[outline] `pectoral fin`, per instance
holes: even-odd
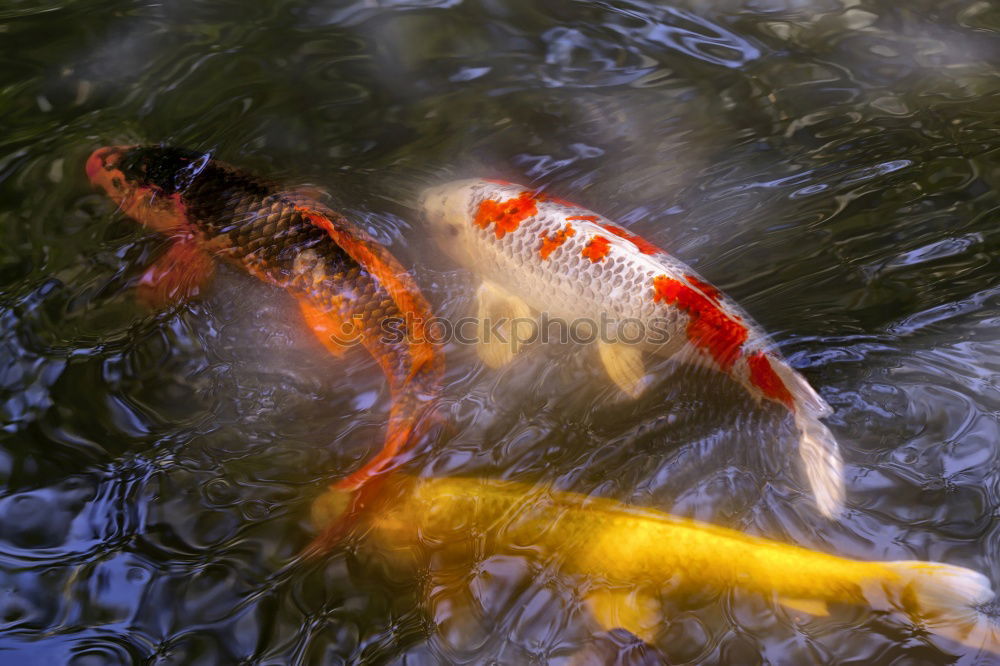
[[[333,311],[325,312],[304,301],[300,301],[299,306],[306,323],[326,349],[338,358],[343,357],[353,337],[354,332],[350,324],[345,325],[339,316]]]
[[[778,602],[787,608],[805,613],[812,616],[823,617],[829,616],[829,610],[826,602],[820,600],[779,597]]]
[[[137,299],[149,308],[158,309],[172,303],[195,296],[211,278],[214,272],[214,264],[212,259],[204,249],[192,238],[185,237],[176,239],[167,252],[151,265],[142,276],[137,287]]]
[[[869,607],[876,611],[883,612],[891,612],[893,609],[893,605],[890,599],[883,581],[875,579],[868,579],[861,583],[862,593]]]
[[[477,293],[477,318],[479,323],[477,352],[483,362],[493,368],[498,368],[510,362],[518,351],[526,331],[522,328],[527,324],[538,326],[532,319],[533,313],[530,307],[523,301],[490,282],[483,282]]]
[[[657,599],[644,591],[633,589],[620,589],[598,588],[590,591],[585,600],[595,620],[605,629],[623,628],[647,642],[651,642],[662,622],[661,605]]]
[[[598,346],[601,360],[606,371],[614,383],[631,397],[636,398],[642,393],[646,386],[646,372],[640,348],[622,343],[615,343],[601,342]]]

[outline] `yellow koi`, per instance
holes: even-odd
[[[918,561],[865,561],[831,555],[644,508],[630,506],[611,500],[512,482],[467,478],[399,478],[400,492],[387,492],[385,501],[365,513],[364,528],[384,553],[418,553],[422,543],[431,547],[473,543],[477,552],[512,550],[537,554],[564,574],[585,578],[586,600],[596,620],[607,629],[622,627],[647,641],[656,635],[660,623],[658,594],[679,583],[723,591],[734,588],[776,597],[782,606],[813,615],[828,615],[827,603],[849,604],[902,614],[938,635],[971,647],[1000,654],[1000,631],[977,607],[994,598],[989,579],[974,570],[942,563]],[[318,528],[338,516],[348,497],[328,494],[326,507],[312,514]]]

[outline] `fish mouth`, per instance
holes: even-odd
[[[94,150],[86,161],[85,170],[89,180],[93,186],[102,190],[120,207],[128,200],[130,200],[135,189],[127,180],[121,169],[122,158],[135,146],[108,146]]]
[[[447,223],[453,204],[453,188],[446,185],[441,185],[426,189],[422,194],[419,202],[419,206],[425,218],[431,223],[432,231],[441,231],[436,228]]]
[[[135,146],[108,146],[94,150],[87,160],[85,168],[87,175],[91,182],[97,185],[103,185],[108,173],[117,169],[118,164],[125,153],[131,150]]]
[[[428,204],[435,199],[438,192],[441,188],[439,186],[427,188],[421,192],[418,201],[418,207],[424,215],[429,216],[430,213]]]
[[[469,194],[468,190],[462,187],[456,187],[456,183],[448,183],[425,189],[420,200],[420,206],[428,236],[448,254],[453,255],[463,243],[464,227],[469,226],[464,213],[467,209]],[[459,185],[465,184],[459,181]]]

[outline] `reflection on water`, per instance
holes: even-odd
[[[317,185],[408,265],[440,315],[463,316],[471,307],[472,280],[431,247],[410,204],[425,185],[476,174],[542,186],[611,217],[686,261],[741,303],[836,410],[829,422],[846,452],[849,511],[838,524],[814,513],[789,456],[790,429],[778,410],[758,409],[724,381],[694,381],[668,366],[648,396],[626,403],[596,375],[588,351],[541,345],[501,372],[481,368],[470,348],[452,345],[440,423],[408,470],[417,474],[505,477],[615,498],[854,558],[938,560],[982,571],[998,584],[997,362],[997,119],[1000,85],[995,60],[1000,13],[991,2],[799,1],[506,3],[471,1],[142,2],[7,2],[0,12],[0,416],[0,623],[5,657],[23,663],[483,663],[562,662],[588,644],[601,654],[657,659],[620,633],[596,634],[570,583],[523,557],[493,556],[468,569],[429,562],[424,574],[400,573],[389,553],[365,549],[359,533],[319,564],[283,569],[311,537],[307,504],[325,484],[358,467],[380,444],[390,400],[377,367],[361,353],[334,360],[299,325],[293,302],[253,280],[224,269],[205,298],[155,314],[137,306],[132,290],[144,268],[165,247],[90,190],[81,165],[97,145],[163,141],[195,148],[283,181]],[[760,595],[675,594],[653,646],[674,663],[953,663],[960,651],[881,614],[844,607],[800,623]]]

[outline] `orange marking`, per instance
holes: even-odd
[[[492,222],[494,229],[497,239],[501,239],[506,233],[515,231],[522,221],[536,214],[537,208],[534,192],[524,191],[517,197],[503,201],[489,199],[485,200],[480,204],[473,223],[486,230]]]
[[[680,281],[664,276],[657,276],[653,281],[654,301],[676,306],[685,311],[689,319],[686,334],[691,343],[709,353],[723,370],[729,371],[737,359],[748,336],[747,329],[729,316],[706,296]]]
[[[562,245],[570,237],[577,233],[571,224],[567,223],[564,228],[555,233],[552,237],[543,232],[540,236],[542,243],[539,249],[540,255],[543,260],[548,259],[552,252]]]
[[[190,231],[191,227],[188,221],[186,209],[179,194],[166,196],[151,188],[136,187],[130,193],[126,194],[120,200],[113,197],[119,204],[119,208],[125,215],[158,232],[166,234],[172,234],[181,231]],[[121,174],[120,170],[112,173]]]
[[[767,397],[783,404],[793,411],[795,407],[794,398],[784,383],[774,370],[768,357],[763,352],[757,352],[747,358],[747,364],[749,368],[751,384],[760,389]]]
[[[599,219],[596,215],[581,215],[579,216],[572,216],[566,217],[566,220],[583,220],[595,222]]]
[[[331,211],[316,210],[302,206],[295,206],[295,210],[311,223],[327,232],[333,240],[354,260],[373,275],[386,290],[402,314],[410,316],[413,328],[409,347],[411,362],[408,379],[412,378],[422,367],[435,363],[436,351],[426,335],[425,325],[432,318],[430,307],[420,292],[411,277],[388,251],[356,231],[342,228],[335,224],[331,217],[347,222]],[[391,359],[376,357],[388,376],[392,378]]]
[[[346,351],[346,347],[340,344],[335,340],[346,338],[347,328],[334,310],[325,312],[303,300],[299,300],[299,306],[307,324],[317,338],[335,357],[342,358]]]
[[[699,290],[712,301],[718,304],[721,297],[721,292],[714,286],[701,280],[695,276],[690,274],[685,274],[685,279],[691,284]]]
[[[606,237],[594,235],[582,251],[582,256],[595,263],[605,258],[610,250],[610,241]]]
[[[601,226],[606,230],[615,235],[631,242],[641,253],[649,255],[660,253],[665,253],[663,250],[637,235],[631,233],[623,228],[610,224],[602,224]]]

